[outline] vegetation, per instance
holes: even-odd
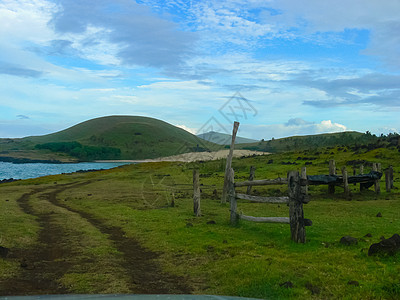
[[[291,151],[308,150],[314,151],[321,147],[333,147],[339,145],[343,147],[348,146],[355,148],[369,148],[384,147],[389,145],[396,146],[400,145],[399,141],[400,135],[396,133],[390,133],[387,135],[375,136],[368,131],[364,134],[357,132],[347,132],[326,134],[302,136],[297,136],[278,139],[273,139],[256,143],[238,145],[236,149],[245,149],[257,151],[263,151],[275,153]]]
[[[182,129],[157,119],[137,116],[110,116],[90,120],[76,125],[60,132],[42,136],[28,137],[20,139],[0,139],[0,160],[5,157],[9,159],[14,158],[40,160],[58,160],[62,161],[104,159],[143,159],[170,156],[190,152],[212,151],[230,147],[227,145],[219,145],[202,139]],[[243,149],[276,153],[306,150],[314,151],[320,147],[332,147],[339,145],[362,150],[390,146],[399,147],[399,134],[382,135],[378,137],[368,132],[364,133],[354,132],[344,132],[342,133],[325,134],[306,136],[298,136],[244,144],[237,144],[235,149]],[[222,144],[226,143],[228,135],[213,133],[212,138],[208,135],[208,139]]]
[[[118,159],[142,159],[169,156],[183,153],[218,149],[220,146],[203,140],[182,129],[157,119],[137,116],[110,116],[89,120],[62,131],[48,135],[22,138],[23,139],[0,139],[0,156],[49,159],[49,152],[53,155],[58,152],[60,160],[81,159],[108,159],[117,155],[116,151],[110,149],[119,149]],[[83,147],[78,147],[76,152],[71,152],[70,146],[77,145],[72,143],[79,143]],[[56,145],[60,146],[60,152],[45,151],[49,148],[58,149]],[[47,145],[44,149],[37,145]],[[65,145],[67,151],[62,151]]]
[[[34,145],[36,149],[47,149],[53,152],[61,152],[65,153],[82,161],[86,161],[104,159],[119,159],[121,155],[121,150],[117,148],[107,147],[88,146],[84,146],[77,142],[54,142],[48,143]]]
[[[386,141],[385,146],[372,148],[355,148],[339,146],[318,148],[312,151],[295,151],[233,160],[236,181],[247,180],[250,165],[257,166],[255,179],[284,177],[288,171],[307,165],[307,174],[327,174],[329,160],[334,158],[338,169],[345,165],[357,168],[361,162],[365,163],[367,172],[371,162],[380,162],[385,170],[390,164],[394,166],[395,189],[387,194],[383,187],[380,195],[376,195],[372,189],[360,192],[358,186],[351,185],[350,201],[344,199],[341,188],[337,186],[335,195],[328,194],[326,186],[309,186],[312,201],[304,207],[305,217],[313,220],[313,226],[307,228],[307,244],[296,244],[290,241],[290,231],[287,224],[259,224],[242,221],[236,228],[229,225],[229,206],[219,202],[224,173],[225,160],[196,163],[151,163],[132,165],[93,173],[51,176],[0,185],[0,220],[2,245],[16,252],[33,251],[43,242],[43,234],[55,226],[65,233],[56,237],[68,249],[74,249],[56,263],[66,260],[67,268],[52,279],[65,288],[67,293],[124,293],[137,291],[130,284],[128,265],[124,260],[122,241],[116,240],[107,228],[119,228],[126,239],[138,240],[146,249],[159,253],[157,261],[163,271],[176,276],[189,287],[192,293],[205,294],[231,295],[277,299],[396,299],[400,298],[399,254],[391,257],[368,256],[367,252],[370,245],[399,232],[400,224],[400,154],[397,148]],[[239,207],[245,214],[257,216],[288,216],[288,208],[283,205],[249,203],[244,201],[239,203]],[[19,256],[0,259],[1,281],[11,283],[23,273]],[[193,168],[199,169],[202,188],[202,217],[193,217],[191,181]],[[252,193],[262,195],[281,195],[287,192],[284,186],[274,187],[254,187]],[[30,193],[29,204],[32,213],[23,212],[19,198],[26,193]],[[338,242],[346,234],[358,239],[358,245],[345,246]],[[49,227],[41,228],[45,223]]]

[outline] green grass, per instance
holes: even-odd
[[[299,169],[309,160],[297,159],[301,157],[315,157],[307,167],[308,174],[328,174],[328,160],[335,157],[338,170],[348,161],[358,159],[374,162],[381,162],[384,168],[392,163],[395,171],[395,189],[387,194],[381,179],[382,192],[378,196],[371,189],[360,193],[357,186],[351,185],[352,193],[351,201],[343,199],[343,189],[337,186],[335,195],[328,195],[326,186],[310,187],[312,201],[303,207],[305,216],[313,221],[313,226],[306,228],[308,243],[298,244],[291,242],[289,225],[280,224],[260,224],[243,221],[236,227],[229,226],[229,206],[212,197],[214,188],[220,196],[223,179],[224,160],[201,163],[155,163],[132,165],[117,169],[85,174],[61,175],[3,185],[0,186],[0,195],[11,198],[9,202],[0,201],[4,212],[4,205],[10,205],[15,217],[11,217],[2,213],[2,229],[10,222],[22,224],[1,234],[9,246],[24,243],[29,248],[38,229],[34,219],[21,213],[12,199],[35,186],[56,182],[61,183],[88,180],[93,180],[89,185],[66,190],[59,195],[60,200],[74,210],[86,212],[110,226],[120,227],[127,237],[138,239],[146,248],[160,253],[158,260],[165,271],[184,277],[195,293],[206,294],[232,295],[276,299],[301,299],[305,298],[328,299],[398,299],[400,295],[400,255],[392,257],[369,257],[367,253],[370,245],[379,241],[381,236],[389,237],[395,233],[400,233],[400,209],[399,188],[400,156],[397,151],[389,149],[377,149],[356,155],[348,150],[334,148],[318,150],[319,154],[311,152],[296,152],[233,160],[235,181],[247,180],[250,165],[257,166],[255,179],[285,177],[288,170]],[[74,270],[64,275],[61,281],[75,293],[90,292],[126,292],[124,281],[112,281],[108,275],[117,274],[123,278],[123,272],[115,262],[121,259],[112,244],[89,223],[60,209],[59,225],[64,227],[72,236],[82,234],[89,238],[86,245],[79,245],[80,257],[98,257],[98,262],[86,271]],[[245,203],[239,202],[238,209],[247,215],[262,216],[288,216],[288,206],[282,205]],[[200,169],[202,188],[202,217],[194,218],[191,187],[193,167]],[[260,194],[275,195],[286,192],[286,187],[255,187]],[[345,246],[339,243],[340,238],[346,234],[360,239],[357,245]],[[45,207],[38,197],[31,201],[37,209],[55,209]],[[3,268],[12,270],[12,260],[0,260]],[[294,285],[291,289],[282,285],[289,281]],[[107,266],[109,274],[99,271]],[[286,162],[298,163],[294,165],[281,164]],[[170,206],[173,198],[176,207]],[[381,218],[376,217],[378,211],[382,214]],[[368,232],[373,237],[365,237]]]

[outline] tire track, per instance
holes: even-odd
[[[155,260],[159,255],[142,247],[138,241],[134,239],[125,236],[124,231],[119,227],[106,225],[106,224],[89,213],[72,208],[62,203],[57,199],[57,195],[62,191],[57,190],[47,194],[49,202],[56,206],[66,209],[71,212],[76,213],[86,220],[104,234],[113,242],[117,250],[123,253],[124,260],[122,265],[131,279],[131,283],[135,288],[134,293],[147,294],[189,294],[192,292],[185,283],[183,278],[162,272],[161,267]]]
[[[150,251],[141,246],[137,240],[126,237],[124,232],[120,227],[110,226],[86,212],[71,208],[57,199],[58,194],[66,190],[87,185],[94,181],[85,181],[35,189],[22,195],[17,201],[22,211],[36,217],[40,227],[38,242],[32,249],[14,249],[10,258],[21,259],[21,271],[18,277],[10,279],[0,283],[0,295],[17,295],[62,294],[72,293],[69,289],[59,283],[59,279],[73,267],[71,257],[76,255],[67,242],[62,240],[65,233],[62,227],[56,223],[57,214],[36,212],[28,200],[33,196],[40,193],[40,199],[47,201],[53,205],[78,215],[96,228],[108,238],[122,255],[120,265],[130,279],[129,286],[132,293],[145,294],[189,294],[191,291],[185,283],[184,279],[161,271],[161,267],[155,260],[159,254]]]
[[[68,289],[60,284],[58,280],[70,267],[68,262],[65,258],[71,255],[71,249],[59,243],[60,238],[65,234],[61,227],[54,224],[52,214],[44,213],[36,213],[29,202],[30,197],[48,190],[60,188],[59,186],[51,187],[39,188],[24,194],[16,200],[24,213],[35,216],[39,225],[40,229],[37,243],[31,249],[13,249],[10,258],[15,258],[20,261],[21,271],[18,277],[7,280],[0,284],[0,290],[2,295],[23,295],[46,294],[61,294],[68,293]],[[62,185],[62,189],[66,189],[70,184]]]

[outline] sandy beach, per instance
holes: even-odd
[[[223,158],[226,158],[229,152],[229,148],[225,150],[221,150],[214,152],[194,152],[186,153],[178,155],[171,156],[152,159],[138,160],[99,160],[95,162],[117,162],[138,163],[149,162],[176,161],[183,162],[204,161],[215,160]],[[235,157],[244,157],[256,155],[268,155],[271,153],[265,152],[246,150],[234,150],[233,155]]]

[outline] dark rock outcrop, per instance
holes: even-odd
[[[384,239],[377,243],[371,245],[368,251],[368,255],[370,256],[375,255],[387,255],[392,256],[399,252],[400,250],[400,235],[398,234],[394,234],[393,236],[387,239]]]
[[[358,239],[350,236],[345,236],[340,239],[340,243],[344,245],[351,246],[349,245],[354,245],[358,244]]]

